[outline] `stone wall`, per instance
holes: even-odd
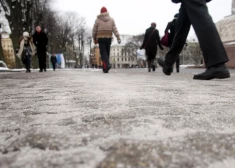
[[[229,62],[227,64],[228,67],[231,68],[235,68],[235,15],[231,15],[223,19],[216,24],[218,31],[223,42],[227,53],[229,58]],[[235,13],[234,9],[235,7],[235,0],[233,0],[233,3],[232,12]]]
[[[223,42],[231,41],[235,40],[235,15],[230,15],[232,16],[229,16],[219,21],[216,25],[217,28],[221,38]]]
[[[225,48],[229,58],[229,62],[227,64],[228,67],[231,68],[235,68],[235,40],[234,42],[229,44],[225,44]]]

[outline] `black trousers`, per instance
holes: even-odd
[[[228,58],[224,47],[214,23],[208,11],[207,5],[205,0],[182,0],[182,2],[176,26],[176,32],[171,49],[167,54],[165,60],[167,64],[173,65],[183,48],[187,38],[191,24],[195,30],[197,36],[202,50],[205,63],[206,67],[209,68],[215,65],[227,62]]]
[[[56,67],[56,63],[54,62],[52,62],[53,69],[55,72]]]
[[[179,56],[176,60],[176,71],[179,72],[180,68],[180,58]]]
[[[40,71],[45,70],[46,70],[46,54],[47,56],[46,52],[38,51],[37,50],[38,56],[38,58]]]
[[[30,71],[31,63],[31,56],[25,56],[25,67],[27,71]]]
[[[103,61],[103,68],[106,69],[110,64],[109,58],[110,56],[110,50],[111,42],[111,38],[99,38],[98,40],[100,52],[102,63]]]

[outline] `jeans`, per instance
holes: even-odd
[[[25,56],[25,67],[27,71],[30,71],[31,63],[31,56]]]

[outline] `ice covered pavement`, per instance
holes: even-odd
[[[132,70],[111,70],[111,74],[102,74],[101,71],[81,70],[60,71],[43,73],[35,72],[28,74],[22,72],[14,73],[0,73],[0,168],[7,168],[81,168],[183,168],[234,168],[235,163],[235,70],[231,71],[232,77],[226,80],[198,81],[192,80],[192,74],[203,70],[189,69],[183,69],[180,74],[174,74],[169,77],[163,75],[159,70],[155,73],[147,73],[145,68]]]

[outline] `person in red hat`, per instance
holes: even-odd
[[[94,41],[95,44],[99,43],[99,45],[100,53],[103,64],[103,71],[104,73],[108,73],[111,68],[111,65],[109,61],[110,53],[110,49],[113,32],[116,37],[118,41],[119,45],[121,42],[120,36],[115,23],[114,19],[110,17],[109,13],[105,7],[102,7],[99,15],[98,15],[93,28],[93,34],[92,34]]]

